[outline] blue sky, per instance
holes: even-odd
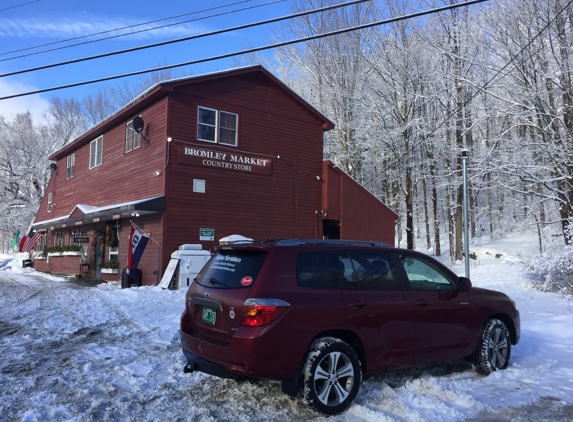
[[[290,0],[282,0],[266,5],[277,0],[219,0],[191,1],[163,0],[157,1],[135,0],[1,0],[0,5],[0,74],[54,63],[221,29],[289,14]],[[271,26],[265,26],[193,40],[131,53],[12,76],[0,77],[0,96],[8,95],[141,70],[159,66],[179,63],[237,51],[253,46],[268,45]],[[126,32],[115,32],[31,49],[27,48],[164,18],[189,13],[193,14],[147,25],[154,27],[236,10],[257,5],[261,7],[127,36],[39,54],[32,54],[47,49],[51,49]],[[51,95],[79,97],[102,84],[97,84],[0,101],[0,113],[8,118],[11,114],[30,110],[38,117]],[[174,70],[191,71],[196,74],[229,68],[233,59],[225,59]],[[218,6],[226,6],[213,10],[193,13]],[[141,30],[141,26],[130,30]]]

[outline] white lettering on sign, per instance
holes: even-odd
[[[225,159],[227,155],[226,153],[221,153],[207,150],[203,150],[192,148],[185,147],[185,154],[188,155],[204,158],[209,158],[217,160],[225,160]]]
[[[252,157],[236,153],[229,153],[219,152],[207,149],[180,146],[179,153],[179,162],[193,165],[220,169],[238,171],[248,173],[271,175],[272,172],[271,159]]]
[[[268,160],[257,158],[256,158],[241,156],[230,154],[230,160],[233,162],[255,165],[260,166],[266,166]]]

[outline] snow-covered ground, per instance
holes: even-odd
[[[179,318],[184,306],[184,291],[168,291],[154,286],[121,290],[117,282],[90,287],[19,267],[17,261],[5,256],[0,258],[0,421],[84,421],[99,420],[126,421],[270,421],[325,420],[281,393],[279,382],[237,383],[198,373],[184,374],[178,334]],[[471,249],[479,258],[470,265],[473,285],[504,291],[516,301],[522,320],[522,339],[513,350],[509,369],[485,377],[478,375],[463,361],[429,365],[383,373],[365,380],[354,404],[346,413],[329,419],[336,421],[453,421],[465,420],[488,421],[573,421],[573,300],[556,293],[542,293],[532,288],[532,279],[527,274],[519,256],[533,256],[537,245],[535,235],[521,235],[493,243],[473,243]],[[458,274],[464,274],[463,264],[453,267]]]

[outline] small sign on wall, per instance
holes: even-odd
[[[212,228],[200,228],[200,240],[203,241],[214,241],[215,239],[215,230]]]
[[[89,237],[73,237],[73,243],[89,243]]]

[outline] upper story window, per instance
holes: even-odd
[[[126,124],[126,152],[129,152],[140,147],[141,145],[141,134],[137,133],[133,128],[133,120]]]
[[[66,179],[69,179],[74,177],[75,171],[75,154],[73,154],[67,157],[66,174]]]
[[[52,193],[48,193],[47,206],[47,212],[51,212],[52,208]]]
[[[237,146],[237,137],[238,115],[233,113],[213,109],[199,106],[198,111],[197,140],[199,140],[233,146]]]
[[[89,167],[90,169],[100,165],[102,162],[103,140],[103,135],[102,135],[90,143],[90,158]]]

